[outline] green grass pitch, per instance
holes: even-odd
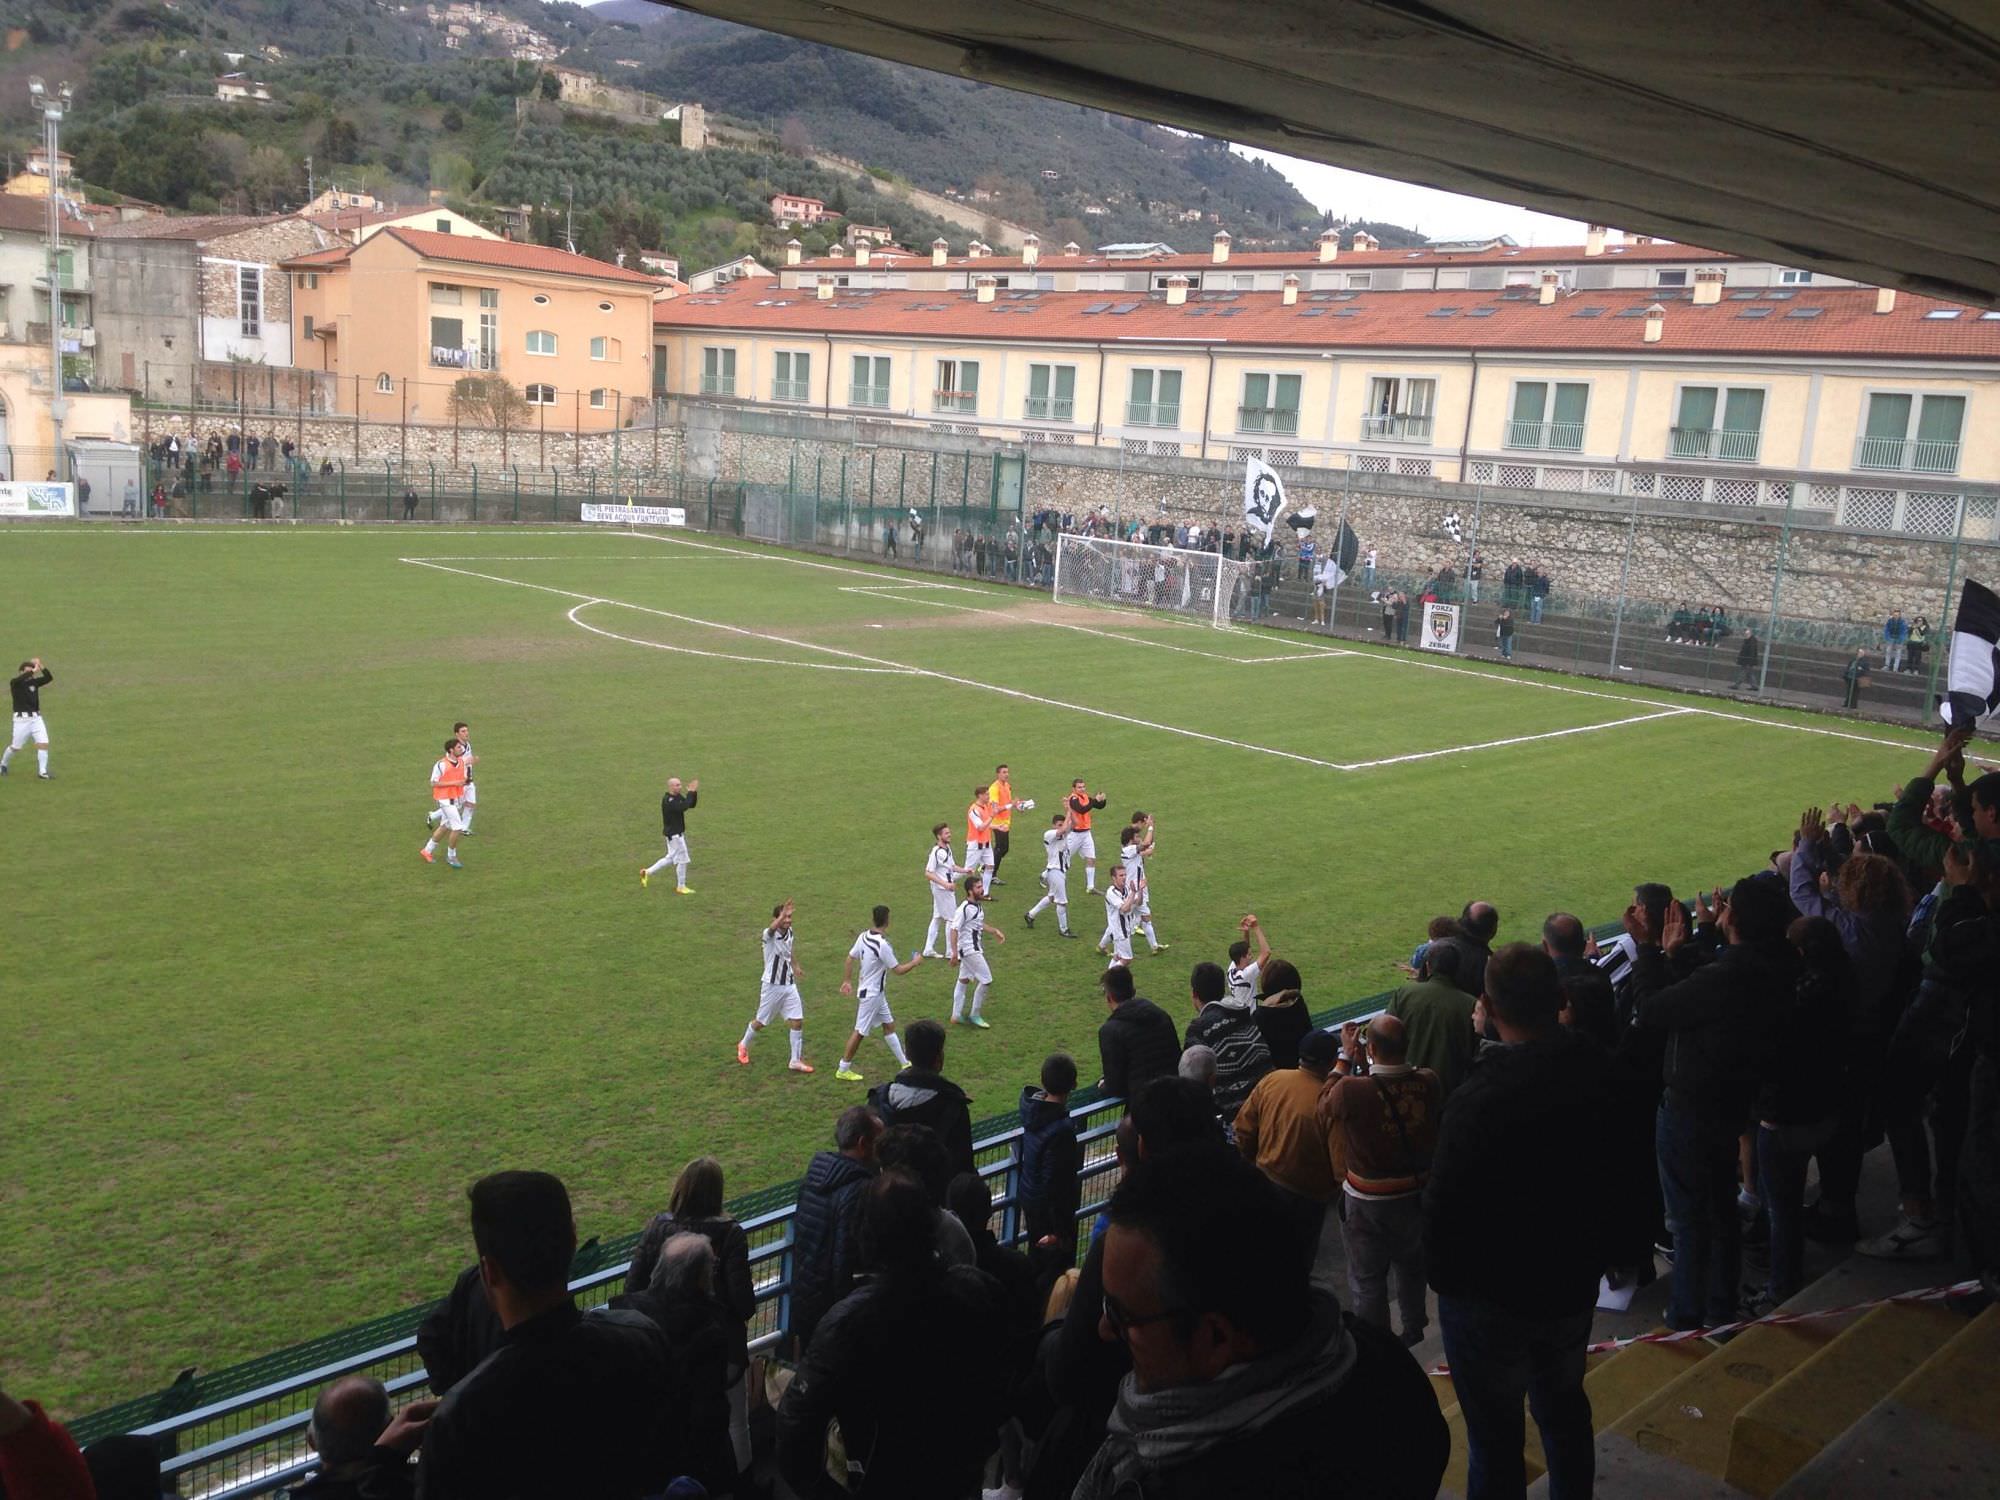
[[[8,1386],[71,1414],[440,1293],[467,1256],[463,1187],[499,1166],[545,1166],[567,1179],[584,1235],[637,1228],[692,1154],[720,1156],[733,1193],[794,1177],[861,1089],[832,1075],[854,1008],[836,994],[842,955],[875,901],[891,904],[899,950],[919,945],[929,905],[920,872],[933,822],[952,823],[1000,759],[1044,812],[1023,815],[990,919],[1001,931],[988,1034],[953,1033],[946,1062],[985,1113],[1008,1109],[1047,1051],[1066,1047],[1094,1079],[1100,899],[1076,896],[1077,943],[1019,921],[1037,888],[1038,824],[1077,774],[1109,793],[1100,851],[1135,806],[1155,813],[1154,915],[1172,953],[1137,960],[1141,991],[1184,1015],[1188,965],[1221,954],[1242,911],[1256,909],[1318,1006],[1385,988],[1430,916],[1478,896],[1499,904],[1507,938],[1531,936],[1551,908],[1606,919],[1640,878],[1707,884],[1758,865],[1810,801],[1881,798],[1918,765],[1917,736],[1650,692],[1358,649],[1052,606],[1046,599],[684,536],[495,529],[49,529],[0,531],[0,650],[48,659],[55,781],[37,782],[29,756],[0,785],[7,947],[0,1097],[0,1303]],[[789,1074],[775,1034],[740,1068],[732,1049],[757,996],[758,930],[780,898],[796,900],[811,1077]],[[472,722],[482,802],[461,874],[417,859],[430,762],[457,717]],[[699,776],[691,899],[635,877],[659,851],[658,800],[667,775]],[[952,970],[929,964],[891,989],[900,1022],[947,1014]],[[859,1056],[871,1085],[891,1069],[873,1038]]]

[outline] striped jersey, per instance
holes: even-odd
[[[984,920],[983,905],[979,902],[967,900],[959,905],[953,919],[958,936],[958,950],[961,954],[968,951],[981,952]]]
[[[1069,862],[1067,836],[1060,829],[1050,828],[1043,836],[1046,853],[1046,869],[1052,872],[1065,873]]]
[[[785,987],[794,984],[793,957],[794,934],[791,929],[780,930],[774,925],[765,929],[761,935],[764,959],[763,984],[767,987]]]
[[[1261,969],[1260,963],[1253,961],[1240,966],[1232,961],[1226,966],[1227,1004],[1239,1008],[1252,1008],[1256,1005],[1257,990]]]
[[[927,877],[938,877],[949,885],[953,872],[953,865],[951,851],[945,847],[934,845],[931,850],[927,861],[926,870]],[[927,880],[934,891],[938,889],[936,882]]]
[[[1145,875],[1145,866],[1143,857],[1140,852],[1141,844],[1137,842],[1120,846],[1120,861],[1126,871],[1128,886],[1135,889],[1143,883]]]
[[[1124,910],[1124,903],[1131,898],[1133,887],[1120,888],[1114,884],[1106,887],[1105,898],[1108,925],[1118,934],[1129,937],[1132,930],[1133,914]]]
[[[884,992],[889,971],[895,967],[897,960],[892,946],[884,934],[870,929],[860,933],[850,951],[850,956],[860,961],[860,978],[857,991],[859,997],[875,996]]]

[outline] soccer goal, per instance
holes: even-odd
[[[1160,611],[1205,620],[1219,627],[1250,617],[1251,567],[1245,562],[1221,558],[1218,554],[1065,533],[1058,540],[1053,595],[1056,603],[1091,603]]]

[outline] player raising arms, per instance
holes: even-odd
[[[790,1047],[789,1071],[809,1073],[816,1071],[803,1060],[803,1005],[798,983],[800,973],[794,960],[793,901],[787,900],[773,908],[771,924],[760,934],[763,952],[763,966],[759,1005],[737,1048],[737,1060],[746,1067],[750,1061],[749,1049],[765,1026],[782,1017],[789,1029]]]
[[[842,1081],[862,1081],[862,1075],[852,1063],[865,1034],[879,1023],[885,1041],[899,1069],[911,1066],[899,1037],[886,995],[886,981],[889,976],[906,974],[921,965],[922,954],[914,954],[906,963],[896,964],[894,949],[886,936],[891,908],[880,904],[872,910],[872,926],[857,937],[844,962],[840,993],[857,999],[856,1022],[835,1074]],[[851,980],[857,959],[861,967],[858,992]]]
[[[953,989],[952,1024],[960,1024],[964,1015],[965,993],[970,993],[970,1013],[964,1023],[979,1029],[991,1029],[981,1014],[994,977],[984,951],[984,939],[990,937],[997,942],[1005,942],[1004,933],[985,924],[983,905],[985,892],[980,878],[975,874],[966,876],[963,884],[964,900],[959,907],[948,935],[947,961],[956,964],[960,970]]]
[[[990,875],[994,867],[993,842],[993,812],[987,786],[983,784],[975,787],[972,802],[967,811],[966,850],[962,868],[966,874],[978,874],[983,880]]]
[[[1242,917],[1238,925],[1244,937],[1232,943],[1228,951],[1229,961],[1225,971],[1227,990],[1226,1004],[1234,1008],[1251,1010],[1256,1007],[1258,986],[1263,966],[1269,962],[1273,952],[1258,918],[1253,912]],[[1250,938],[1255,938],[1258,951],[1253,959],[1250,954]]]
[[[1138,924],[1154,953],[1167,951],[1168,945],[1159,941],[1152,923],[1150,907],[1150,885],[1145,862],[1154,852],[1154,831],[1152,817],[1142,810],[1136,810],[1129,825],[1120,834],[1120,859],[1128,873],[1128,884],[1136,884],[1142,894],[1137,912]]]
[[[944,956],[935,948],[936,935],[942,932],[948,933],[955,914],[956,905],[953,894],[955,879],[967,872],[952,861],[948,823],[939,823],[932,828],[933,846],[929,853],[925,869],[925,876],[933,903],[933,914],[927,927],[923,950],[924,957],[935,958]]]
[[[695,894],[686,882],[690,861],[685,836],[685,815],[697,805],[698,779],[690,779],[684,788],[679,777],[670,777],[662,801],[663,832],[667,849],[662,858],[639,872],[642,888],[648,885],[651,877],[672,863],[676,872],[676,893],[682,895]]]
[[[420,856],[428,863],[434,863],[434,852],[440,833],[447,837],[447,864],[454,869],[463,868],[456,848],[463,828],[462,797],[466,775],[460,742],[455,736],[444,742],[442,758],[435,763],[430,778],[438,819],[437,827],[420,851]]]
[[[10,744],[0,755],[0,775],[8,774],[7,765],[14,753],[31,742],[35,745],[39,779],[50,779],[48,733],[40,710],[39,690],[53,681],[53,675],[37,657],[22,662],[18,673],[10,679],[13,718]]]
[[[1110,957],[1113,966],[1128,966],[1134,961],[1131,940],[1135,914],[1144,893],[1129,884],[1125,866],[1121,864],[1114,869],[1104,895],[1107,918],[1107,936],[1110,942]]]
[[[1072,861],[1080,855],[1084,858],[1087,893],[1095,891],[1096,853],[1091,831],[1092,812],[1106,807],[1107,796],[1089,793],[1084,778],[1076,778],[1066,804],[1070,819],[1070,831],[1068,837],[1068,852]]]
[[[1045,894],[1024,916],[1025,923],[1032,929],[1035,917],[1052,905],[1057,911],[1059,930],[1063,937],[1073,939],[1076,935],[1069,929],[1066,877],[1069,860],[1068,841],[1070,816],[1066,810],[1054,817],[1050,828],[1043,836],[1046,854],[1042,878]]]

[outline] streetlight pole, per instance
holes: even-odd
[[[53,449],[53,471],[58,482],[63,482],[68,466],[63,441],[63,427],[67,411],[62,362],[62,288],[60,270],[60,202],[59,131],[64,112],[73,94],[68,82],[50,89],[39,76],[30,79],[30,95],[43,120],[45,164],[48,176],[46,269],[49,303],[49,340],[51,359],[50,413]]]

